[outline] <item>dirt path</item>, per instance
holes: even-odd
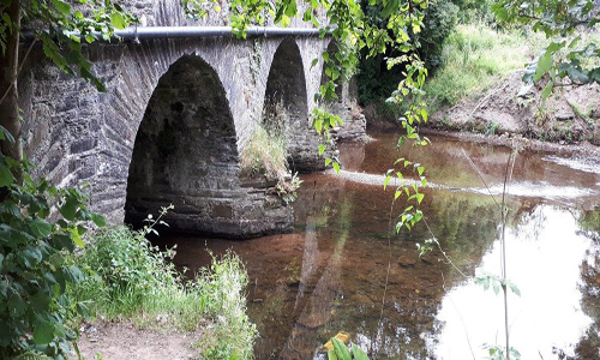
[[[96,359],[96,354],[100,353],[104,360],[173,360],[185,360],[198,358],[199,350],[194,348],[191,344],[199,339],[200,333],[181,333],[172,331],[163,333],[152,330],[141,330],[128,323],[101,323],[91,327],[87,327],[78,345],[82,355],[88,360]],[[73,359],[78,358],[73,355]]]

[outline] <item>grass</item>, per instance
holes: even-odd
[[[248,143],[242,152],[240,158],[242,171],[242,175],[249,177],[263,175],[270,180],[279,180],[286,176],[288,172],[288,164],[287,159],[288,155],[287,146],[287,142],[282,132],[267,130],[265,125],[261,124],[256,127],[254,132]]]
[[[545,40],[542,34],[525,34],[519,31],[496,31],[483,24],[471,24],[467,25],[458,25],[451,35],[445,41],[442,57],[444,65],[433,74],[425,85],[427,101],[431,111],[435,111],[442,107],[455,105],[461,99],[471,96],[479,96],[502,78],[517,70],[522,69],[544,46]]]
[[[172,250],[162,253],[151,246],[145,235],[153,231],[152,226],[137,232],[125,227],[115,227],[97,233],[84,253],[77,261],[89,274],[80,286],[71,290],[73,296],[88,307],[91,317],[111,320],[122,320],[131,319],[138,327],[162,330],[175,329],[185,331],[196,331],[204,323],[202,345],[198,348],[200,358],[215,359],[232,358],[251,359],[254,340],[257,334],[255,325],[250,322],[246,314],[245,290],[248,280],[245,269],[239,258],[230,252],[219,258],[214,258],[209,269],[203,269],[194,280],[186,282],[168,259],[174,254]]]

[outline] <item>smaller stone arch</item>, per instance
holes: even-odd
[[[323,160],[317,155],[318,139],[309,126],[308,98],[304,66],[300,50],[294,38],[285,38],[280,44],[275,52],[269,73],[266,86],[263,110],[262,123],[268,128],[285,134],[288,152],[288,160],[293,171],[308,172],[324,168]]]

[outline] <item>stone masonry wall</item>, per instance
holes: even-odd
[[[237,157],[250,137],[263,112],[267,83],[274,56],[283,40],[294,43],[298,49],[305,89],[306,115],[315,107],[313,96],[320,84],[322,64],[311,68],[311,63],[327,45],[327,40],[311,37],[282,38],[274,37],[240,40],[230,37],[215,38],[145,40],[140,43],[96,44],[85,49],[94,65],[94,71],[107,87],[107,93],[100,93],[85,80],[65,75],[46,61],[38,48],[33,51],[20,78],[20,99],[26,121],[24,129],[26,151],[32,161],[38,165],[39,172],[61,185],[74,185],[86,180],[90,183],[94,210],[106,215],[111,222],[121,223],[124,218],[128,185],[139,185],[137,192],[142,194],[152,187],[156,193],[174,193],[170,200],[177,199],[175,187],[165,189],[154,182],[143,185],[143,177],[129,177],[131,164],[141,123],[146,113],[155,107],[149,105],[163,75],[182,58],[204,62],[220,82],[222,96],[218,108],[222,116],[229,117],[229,127],[211,141],[228,149],[226,161],[218,158],[212,170],[222,170],[223,177],[232,181],[226,185],[204,179],[197,183],[196,192],[217,190],[226,207],[211,206],[212,212],[200,211],[201,206],[182,207],[181,223],[189,222],[184,228],[222,234],[249,236],[281,230],[291,226],[291,209],[284,216],[275,200],[266,195],[269,186],[265,184],[242,184],[237,177]],[[163,26],[188,24],[177,0],[127,2],[133,12],[142,18],[142,24]],[[195,131],[187,133],[186,146],[194,150],[186,154],[191,161],[193,157],[209,156],[181,171],[191,177],[200,177],[193,167],[212,161],[208,153],[192,147],[202,145],[203,125]],[[306,131],[294,142],[312,144],[315,136],[309,130],[309,120],[302,115]],[[175,163],[167,165],[163,157],[153,162],[164,165],[164,181],[185,181],[185,179],[172,179],[167,166],[179,166]],[[216,14],[203,22],[208,25],[222,25],[226,16]],[[315,146],[305,151],[312,156],[318,151]],[[296,20],[293,26],[304,26]],[[201,137],[195,143],[192,136]],[[195,224],[204,223],[199,229]],[[209,223],[219,224],[210,228]]]

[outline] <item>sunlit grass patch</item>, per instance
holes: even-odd
[[[268,180],[281,179],[288,173],[288,164],[287,159],[288,155],[287,148],[287,142],[282,132],[272,131],[268,131],[263,123],[256,127],[252,136],[240,156],[242,175],[249,177],[260,175],[264,175]]]
[[[443,66],[431,76],[425,86],[429,107],[434,111],[443,106],[452,106],[465,97],[479,95],[510,73],[521,69],[539,53],[546,42],[543,35],[534,33],[524,33],[520,31],[497,31],[483,24],[472,24],[468,25],[458,25],[454,31],[446,40],[443,51]]]

